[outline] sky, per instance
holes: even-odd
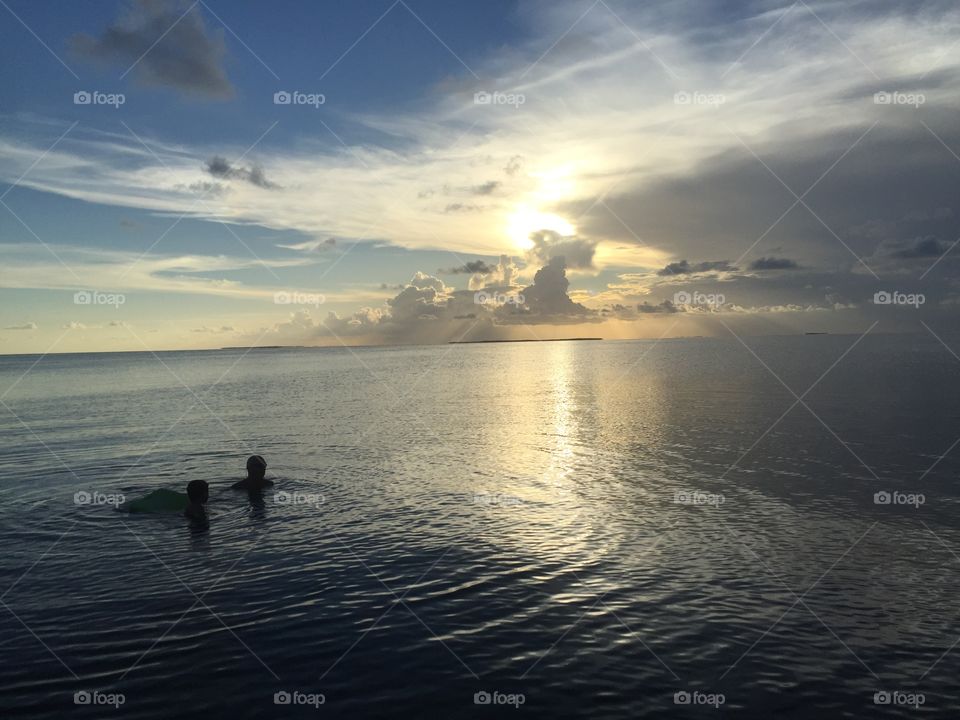
[[[245,2],[153,0],[70,2],[0,0],[0,353],[23,353],[193,349],[259,345],[356,345],[572,337],[635,338],[772,333],[956,331],[960,299],[960,123],[960,7],[954,2],[893,0],[798,2],[555,0],[542,2],[407,0]]]

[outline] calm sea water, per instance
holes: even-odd
[[[913,717],[919,713],[955,718],[958,704],[960,561],[960,448],[937,461],[960,437],[960,363],[933,336],[868,336],[851,336],[746,338],[756,357],[736,339],[518,344],[346,350],[268,350],[0,358],[0,464],[0,681],[4,717],[492,717]],[[128,516],[98,501],[184,485],[197,477],[211,482],[209,530],[193,529],[180,517]],[[228,489],[252,452],[265,455],[277,487],[258,499]],[[75,705],[75,693],[95,692],[94,702],[124,700],[119,708]],[[275,705],[275,693],[286,692],[293,703]],[[959,352],[960,338],[943,336]]]

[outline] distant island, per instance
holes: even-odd
[[[552,342],[575,341],[594,341],[603,340],[603,338],[597,337],[578,337],[574,338],[561,338],[539,339],[498,339],[480,340],[458,341],[449,341],[449,344],[472,344],[495,343],[511,343],[534,342]]]
[[[229,346],[220,348],[220,350],[248,350],[261,349],[265,350],[270,349],[285,349],[307,347],[305,346],[292,346],[272,345],[267,346]]]

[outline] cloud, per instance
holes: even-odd
[[[938,257],[947,252],[949,246],[940,242],[936,237],[929,236],[922,238],[917,238],[911,242],[908,246],[891,253],[893,257],[904,259],[927,258]]]
[[[523,157],[519,155],[512,155],[509,159],[503,170],[508,176],[514,176],[520,171],[523,165]]]
[[[555,256],[535,273],[533,284],[521,290],[524,302],[522,306],[503,305],[498,310],[501,316],[513,319],[520,315],[529,320],[531,316],[541,316],[549,318],[590,316],[596,313],[583,305],[572,300],[568,294],[569,282],[566,276],[566,264],[563,256]]]
[[[307,268],[320,262],[315,256],[301,256],[278,259],[257,258],[253,256],[205,255],[162,255],[154,253],[147,255],[134,250],[105,250],[50,243],[46,248],[38,243],[0,243],[0,266],[5,269],[2,287],[68,291],[72,294],[80,287],[98,288],[104,291],[129,293],[135,291],[219,296],[238,300],[267,301],[272,307],[275,292],[303,289],[290,284],[275,286],[267,284],[249,285],[229,276],[252,270],[264,281],[276,280],[273,274],[288,268]],[[382,298],[382,294],[372,289],[345,289],[324,291],[327,302],[364,302]],[[49,264],[49,251],[54,251],[64,264]]]
[[[495,272],[496,266],[489,265],[484,261],[479,259],[474,261],[467,261],[464,265],[439,271],[446,274],[474,274],[487,275]]]
[[[485,289],[506,292],[514,289],[514,283],[518,280],[519,269],[510,256],[501,254],[497,266],[486,266],[490,269],[488,273],[477,273],[472,275],[468,283],[468,288],[473,291]]]
[[[39,325],[34,322],[28,322],[23,324],[7,326],[3,328],[4,330],[27,331],[31,331],[39,329]]]
[[[480,195],[484,196],[493,194],[496,189],[503,184],[499,181],[489,181],[473,187],[470,191],[475,195]]]
[[[598,241],[572,236],[566,236],[551,230],[542,230],[530,234],[529,240],[533,243],[533,247],[528,251],[528,256],[539,264],[546,265],[556,258],[563,258],[563,268],[578,269],[592,268]]]
[[[799,266],[797,262],[793,260],[785,258],[767,257],[762,257],[750,263],[749,269],[754,270],[780,270],[797,269]]]
[[[653,305],[646,303],[638,304],[636,308],[638,313],[645,314],[668,313],[674,313],[682,311],[670,300],[666,300],[659,304]]]
[[[278,247],[311,253],[322,253],[336,249],[337,245],[337,240],[333,237],[329,237],[325,239],[312,239],[296,243],[287,244],[279,243]]]
[[[344,316],[332,311],[323,319],[317,320],[306,309],[293,313],[285,321],[259,331],[251,338],[270,342],[298,344],[334,339],[373,344],[441,342],[465,339],[493,339],[516,338],[521,325],[568,325],[579,322],[597,322],[599,314],[572,300],[567,291],[569,286],[562,258],[555,258],[535,274],[533,284],[517,292],[518,288],[511,286],[511,298],[523,297],[523,303],[497,304],[479,301],[473,290],[455,290],[436,277],[419,271],[380,307],[366,307]],[[516,269],[509,257],[504,255],[493,274],[509,278]]]
[[[277,185],[267,179],[264,171],[260,166],[242,167],[232,166],[226,159],[220,156],[214,156],[205,164],[205,170],[214,177],[224,179],[240,179],[265,189],[277,189]]]
[[[454,213],[477,212],[482,209],[479,205],[457,202],[448,204],[445,208],[443,213]]]
[[[223,325],[223,326],[212,328],[205,326],[192,329],[192,333],[202,333],[217,334],[232,333],[237,330],[232,326]]]
[[[960,205],[955,194],[960,167],[911,109],[876,105],[871,96],[879,84],[825,32],[819,19],[799,6],[765,34],[780,13],[762,4],[747,3],[735,16],[690,13],[690,3],[626,4],[617,10],[623,22],[600,7],[588,14],[522,80],[527,101],[520,113],[478,112],[467,95],[440,92],[402,112],[393,108],[359,117],[358,131],[344,136],[350,147],[320,146],[305,134],[259,151],[284,192],[264,192],[252,182],[238,182],[200,207],[184,189],[202,177],[196,160],[244,148],[203,145],[158,151],[169,171],[128,140],[90,138],[81,126],[31,171],[31,163],[54,142],[0,138],[0,175],[11,183],[24,174],[23,186],[88,201],[304,233],[308,237],[364,238],[374,217],[390,230],[377,242],[401,244],[412,250],[447,248],[468,257],[494,257],[505,250],[504,228],[518,208],[557,215],[576,226],[577,237],[600,240],[589,261],[543,242],[529,257],[531,271],[563,254],[567,268],[612,268],[606,279],[632,268],[637,276],[600,301],[630,307],[647,298],[652,308],[673,294],[662,287],[726,268],[678,258],[792,257],[804,266],[796,272],[743,273],[721,289],[741,307],[813,308],[833,290],[858,302],[875,292],[856,254],[885,277],[933,251],[928,236],[945,249],[957,236]],[[831,2],[817,5],[817,15],[882,78],[883,86],[925,91],[924,121],[949,147],[960,147],[954,115],[960,82],[960,55],[951,50],[960,24],[956,3],[882,4]],[[481,76],[509,78],[524,71],[583,13],[573,2],[535,3],[526,15],[532,36],[475,63]],[[707,78],[728,100],[719,108],[675,104],[676,85],[623,24],[642,30],[659,57],[684,78]],[[950,252],[926,280],[948,288],[960,265]],[[470,287],[518,283],[515,271],[471,275]],[[614,263],[604,251],[612,247],[656,250],[647,258],[619,253]],[[443,211],[447,202],[483,202],[471,215]],[[799,195],[818,182],[802,207],[763,164]],[[503,183],[486,197],[467,196],[492,178]],[[744,36],[764,38],[744,56]],[[422,187],[438,188],[433,199],[415,197]],[[440,308],[428,308],[423,317],[445,318]],[[191,283],[207,282],[191,271]],[[656,274],[672,266],[683,271]]]
[[[88,324],[75,321],[71,321],[63,325],[61,329],[76,330],[97,330],[107,328],[128,328],[132,327],[129,323],[123,320],[112,320],[103,325],[97,324]]]
[[[132,69],[142,84],[169,87],[188,94],[205,98],[224,99],[233,97],[234,91],[223,66],[225,51],[222,31],[209,32],[197,5],[188,5],[185,0],[137,0],[125,15],[106,28],[98,38],[83,34],[72,36],[71,43],[73,50],[83,58],[111,63],[126,70]]]
[[[481,323],[489,324],[491,314],[475,304],[472,292],[455,290],[447,286],[438,278],[419,271],[402,288],[380,308],[366,307],[343,317],[331,310],[323,320],[316,320],[305,310],[292,314],[289,320],[265,331],[281,342],[301,342],[325,338],[362,338],[364,342],[378,344],[391,343],[442,342],[453,339]]]
[[[660,276],[668,276],[692,274],[722,271],[734,271],[738,269],[732,266],[728,261],[717,261],[703,262],[692,265],[685,259],[678,262],[668,264],[656,274]]]

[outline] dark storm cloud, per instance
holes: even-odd
[[[754,270],[782,270],[797,269],[799,266],[797,262],[788,258],[766,257],[762,257],[750,263],[749,269]]]
[[[98,38],[83,34],[74,35],[70,41],[73,50],[81,56],[89,59],[112,63],[126,71],[131,68],[144,84],[169,87],[197,96],[218,99],[232,98],[234,91],[223,67],[225,48],[222,31],[209,32],[196,3],[192,6],[181,0],[138,0],[127,13],[104,30]]]
[[[487,275],[492,273],[496,270],[496,266],[489,265],[483,260],[467,261],[464,265],[439,271],[442,273],[449,274],[476,274]]]
[[[277,185],[267,179],[264,170],[256,165],[248,168],[232,166],[226,159],[220,156],[214,156],[205,164],[205,170],[214,177],[224,179],[239,179],[265,189],[277,189]]]
[[[752,254],[770,253],[777,246],[804,265],[836,268],[860,266],[853,254],[868,260],[880,247],[931,235],[949,243],[960,235],[960,200],[954,191],[960,182],[960,163],[919,123],[900,126],[888,121],[875,126],[853,150],[849,150],[871,125],[803,138],[783,145],[752,143],[751,148],[798,196],[817,183],[801,204],[793,206],[797,198],[743,146],[704,160],[687,175],[670,177],[604,201],[611,211],[599,207],[588,210],[590,201],[569,204],[562,209],[573,218],[584,214],[577,224],[585,235],[635,244],[638,235],[648,244],[681,257],[703,255],[706,246],[714,253],[734,258],[733,264],[757,242]],[[949,147],[960,147],[960,126],[933,108],[927,109],[931,116],[925,121]]]
[[[685,258],[684,260],[669,264],[656,273],[660,276],[667,276],[700,273],[718,271],[731,271],[738,269],[732,266],[729,261],[711,261],[703,262],[691,265]]]

